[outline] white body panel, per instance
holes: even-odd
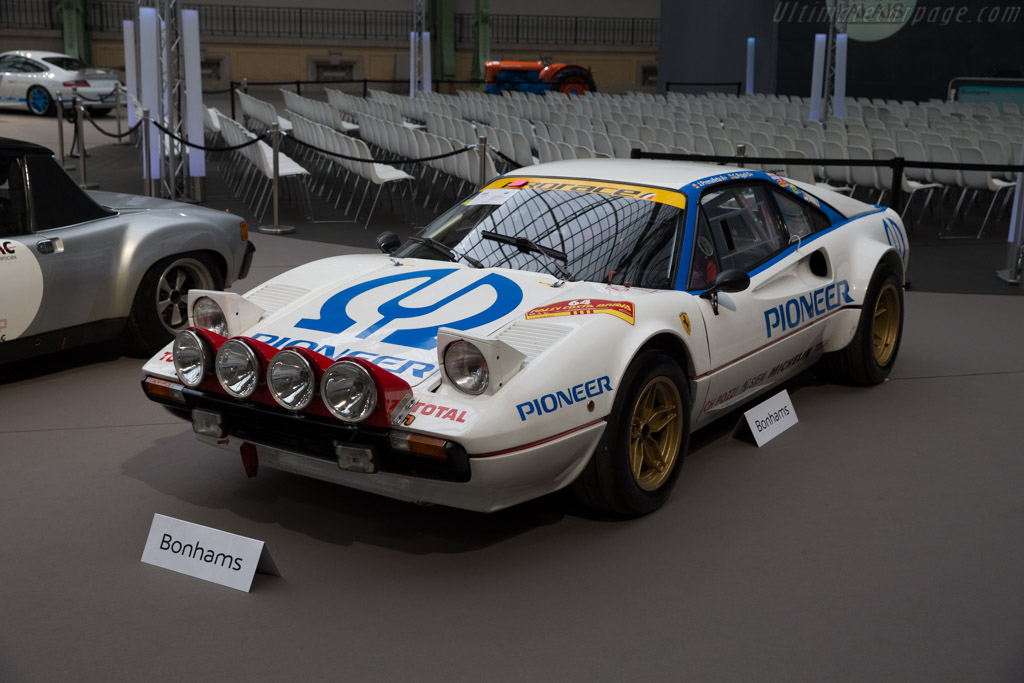
[[[300,266],[244,295],[266,311],[260,321],[240,333],[281,349],[296,344],[333,358],[356,355],[399,376],[411,385],[416,404],[403,426],[392,428],[458,442],[469,455],[472,477],[469,483],[443,482],[388,473],[356,474],[285,449],[258,444],[261,463],[406,500],[424,501],[489,511],[562,488],[584,468],[597,443],[631,360],[654,339],[661,348],[678,349],[672,353],[687,377],[693,429],[707,423],[812,365],[825,352],[842,348],[854,337],[868,283],[883,257],[905,267],[905,237],[895,213],[864,206],[863,215],[833,226],[791,248],[753,274],[747,290],[720,296],[717,316],[710,302],[686,291],[645,289],[574,281],[555,287],[553,276],[506,269],[476,269],[459,263],[369,255],[337,257]],[[519,367],[502,369],[488,392],[474,397],[459,390],[445,377],[436,341],[439,328],[444,339],[492,340],[516,350]],[[597,300],[631,313],[616,316],[602,312],[544,317],[529,314]],[[170,347],[147,363],[143,372],[175,381]],[[628,163],[595,164],[592,177],[621,178],[617,170]],[[566,162],[530,170],[533,175],[570,176]],[[678,163],[682,181],[708,168]],[[642,166],[652,178],[664,165]],[[238,451],[237,438],[217,444]]]

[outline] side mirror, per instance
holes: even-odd
[[[391,231],[385,231],[378,235],[376,239],[376,243],[383,253],[387,254],[391,254],[401,246],[401,241],[395,233]]]
[[[711,301],[713,311],[715,315],[719,315],[718,298],[718,292],[734,293],[746,290],[750,284],[750,279],[748,274],[744,271],[737,269],[727,269],[717,275],[711,287],[702,293],[700,297]]]
[[[750,283],[749,275],[744,271],[737,269],[727,269],[717,275],[711,287],[720,291],[732,293],[743,291],[749,287]]]

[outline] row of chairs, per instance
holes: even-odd
[[[290,121],[278,115],[273,104],[257,98],[242,91],[237,91],[244,122],[251,128],[256,127],[261,132],[270,128],[273,123],[278,124],[280,131],[286,134],[291,131],[292,126]]]
[[[307,147],[303,152],[313,163],[320,176],[319,195],[328,189],[327,202],[337,193],[334,203],[336,209],[346,194],[349,198],[344,212],[349,213],[356,195],[362,185],[362,195],[355,210],[354,221],[358,219],[372,187],[377,188],[367,213],[363,229],[367,227],[385,189],[389,191],[393,208],[398,206],[393,193],[395,185],[413,180],[413,176],[392,166],[376,162],[366,141],[345,134],[330,127],[305,118],[294,112],[288,111],[296,125],[293,134],[294,138],[320,151],[315,152]],[[364,136],[369,133],[359,122]]]
[[[261,140],[238,149],[233,155],[233,159],[222,166],[222,171],[228,184],[250,207],[258,220],[262,220],[272,198],[274,172],[273,148]],[[308,217],[312,214],[312,209],[305,181],[308,171],[286,154],[278,153],[278,174],[281,187],[287,196],[299,198]],[[216,111],[220,136],[228,146],[237,146],[252,141],[256,136],[235,120]]]

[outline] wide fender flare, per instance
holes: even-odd
[[[204,252],[215,255],[220,265],[225,266],[224,279],[225,287],[232,282],[241,264],[231,247],[232,240],[243,246],[237,227],[234,236],[229,237],[205,224],[184,222],[179,224],[164,225],[158,230],[140,226],[129,226],[126,230],[116,259],[114,296],[116,309],[126,315],[130,312],[135,295],[145,274],[158,262],[170,256],[189,253]]]

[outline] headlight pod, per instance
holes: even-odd
[[[478,395],[484,392],[487,388],[489,380],[489,371],[487,362],[483,354],[475,345],[468,341],[462,340],[451,343],[445,350],[443,360],[445,372],[456,388],[465,393],[473,395]]]
[[[330,366],[321,379],[321,397],[328,410],[335,416],[345,422],[352,423],[362,422],[372,414],[377,404],[377,394],[376,385],[373,378],[367,370],[357,363],[349,360],[341,360]]]
[[[197,299],[192,308],[192,317],[194,326],[209,330],[226,337],[229,336],[228,326],[226,317],[220,305],[210,297],[204,296]]]
[[[212,356],[211,349],[199,335],[189,330],[183,330],[176,335],[173,345],[173,363],[177,377],[186,387],[194,388],[200,385],[209,375],[212,364]]]
[[[308,406],[316,394],[316,374],[310,362],[299,353],[293,350],[285,350],[276,354],[268,364],[267,373],[267,384],[273,397],[277,403],[288,410],[299,411]]]
[[[216,375],[220,384],[227,393],[237,398],[245,399],[250,397],[254,393],[258,386],[260,374],[260,363],[253,349],[247,344],[237,339],[231,339],[224,342],[217,354],[215,362]]]

